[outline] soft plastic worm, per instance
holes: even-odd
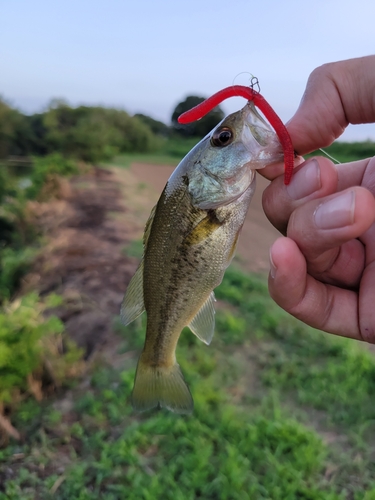
[[[292,176],[294,161],[294,151],[291,139],[285,126],[274,110],[262,96],[261,94],[248,87],[239,85],[235,85],[223,89],[190,110],[181,114],[178,118],[178,123],[185,124],[197,120],[201,118],[227,98],[238,96],[244,97],[249,101],[253,101],[255,106],[257,106],[267,119],[274,129],[279,139],[283,149],[285,170],[284,175],[284,181],[285,185],[289,184]]]

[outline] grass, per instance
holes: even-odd
[[[315,151],[304,156],[305,159],[315,156],[322,156],[330,158],[333,162],[343,163],[355,161],[371,157],[375,155],[375,142],[369,141],[349,143],[337,141],[331,145],[322,149]]]
[[[345,162],[354,161],[375,156],[375,142],[371,141],[357,142],[345,142],[337,141],[323,150],[341,162]],[[177,158],[178,160],[182,159],[199,140],[199,138],[186,138],[172,137],[160,146],[160,151],[153,157],[158,159],[159,155],[164,155],[168,158]],[[321,155],[325,154],[320,150],[316,150],[318,151],[306,156],[311,156],[312,154]]]
[[[106,164],[113,165],[129,168],[132,163],[146,163],[158,165],[167,165],[176,166],[179,162],[192,148],[199,140],[199,138],[185,138],[173,137],[165,140],[161,143],[158,151],[153,153],[132,153],[119,155]],[[341,163],[353,161],[370,157],[375,155],[375,143],[371,141],[348,143],[337,141],[323,150]],[[326,156],[321,149],[307,155],[306,158],[313,156]]]
[[[135,367],[135,353],[143,344],[144,318],[126,328],[117,323],[117,331],[123,340],[122,352],[128,355],[120,369],[102,365],[94,371],[88,386],[76,388],[69,396],[69,404],[48,404],[42,408],[29,403],[20,410],[16,425],[27,437],[25,445],[11,444],[0,453],[0,499],[54,498],[63,499],[196,499],[321,499],[327,500],[375,498],[374,442],[373,433],[375,414],[372,403],[375,387],[375,359],[366,346],[317,332],[302,325],[279,310],[269,298],[264,280],[231,268],[216,293],[221,305],[214,340],[210,348],[201,343],[186,329],[180,339],[177,356],[195,399],[195,410],[193,416],[181,417],[162,410],[139,416],[133,414],[129,402]]]
[[[158,165],[167,165],[176,166],[179,162],[191,149],[199,140],[196,138],[182,139],[178,137],[174,137],[167,140],[161,139],[162,142],[158,151],[153,153],[134,153],[124,154],[117,156],[107,163],[109,165],[114,165],[129,168],[132,163],[146,163]]]
[[[143,240],[132,240],[128,245],[123,248],[123,254],[132,257],[136,258],[141,259],[141,258],[143,254]]]

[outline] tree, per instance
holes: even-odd
[[[133,116],[137,118],[149,127],[154,134],[163,136],[167,137],[170,133],[170,128],[164,123],[160,121],[156,120],[149,116],[141,113],[138,113]]]
[[[28,154],[31,137],[31,130],[24,115],[17,110],[13,108],[0,98],[0,158],[5,158],[11,155],[23,155]]]
[[[187,136],[194,136],[203,137],[209,133],[225,116],[221,108],[218,106],[200,120],[184,125],[179,124],[177,120],[178,116],[184,112],[189,110],[204,101],[205,97],[193,96],[188,96],[185,100],[179,103],[175,108],[172,115],[172,125],[175,130],[182,135]]]
[[[149,151],[156,148],[157,140],[148,126],[136,117],[132,117],[124,111],[110,108],[81,106],[73,108],[63,101],[55,101],[43,115],[43,124],[45,128],[45,142],[48,148],[48,152],[61,151],[64,155],[79,158],[89,162],[97,162],[108,159],[122,152]]]

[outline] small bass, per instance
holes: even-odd
[[[138,363],[132,395],[132,404],[135,410],[144,411],[159,406],[180,413],[190,413],[193,408],[193,400],[176,360],[175,351],[181,331],[186,325],[203,343],[210,344],[214,333],[215,317],[213,289],[221,283],[225,270],[232,260],[240,230],[243,224],[255,187],[255,171],[274,161],[282,161],[283,152],[276,134],[257,112],[251,100],[243,109],[226,117],[188,153],[173,172],[147,222],[143,238],[144,250],[143,258],[127,289],[121,308],[122,321],[126,326],[146,310],[147,316],[147,326],[145,344]]]

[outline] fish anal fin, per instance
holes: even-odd
[[[208,345],[210,344],[214,334],[215,322],[215,309],[214,307],[215,297],[213,292],[211,292],[208,298],[188,325],[192,332],[203,342]]]
[[[175,362],[171,367],[157,366],[152,366],[142,361],[142,355],[138,363],[134,386],[131,398],[132,404],[135,411],[142,412],[159,406],[180,414],[190,414],[193,410],[193,400],[189,389],[184,379],[179,365]]]
[[[143,313],[145,309],[144,303],[143,286],[143,260],[142,260],[136,272],[130,282],[126,291],[121,307],[121,319],[124,325],[128,325],[130,323]]]

